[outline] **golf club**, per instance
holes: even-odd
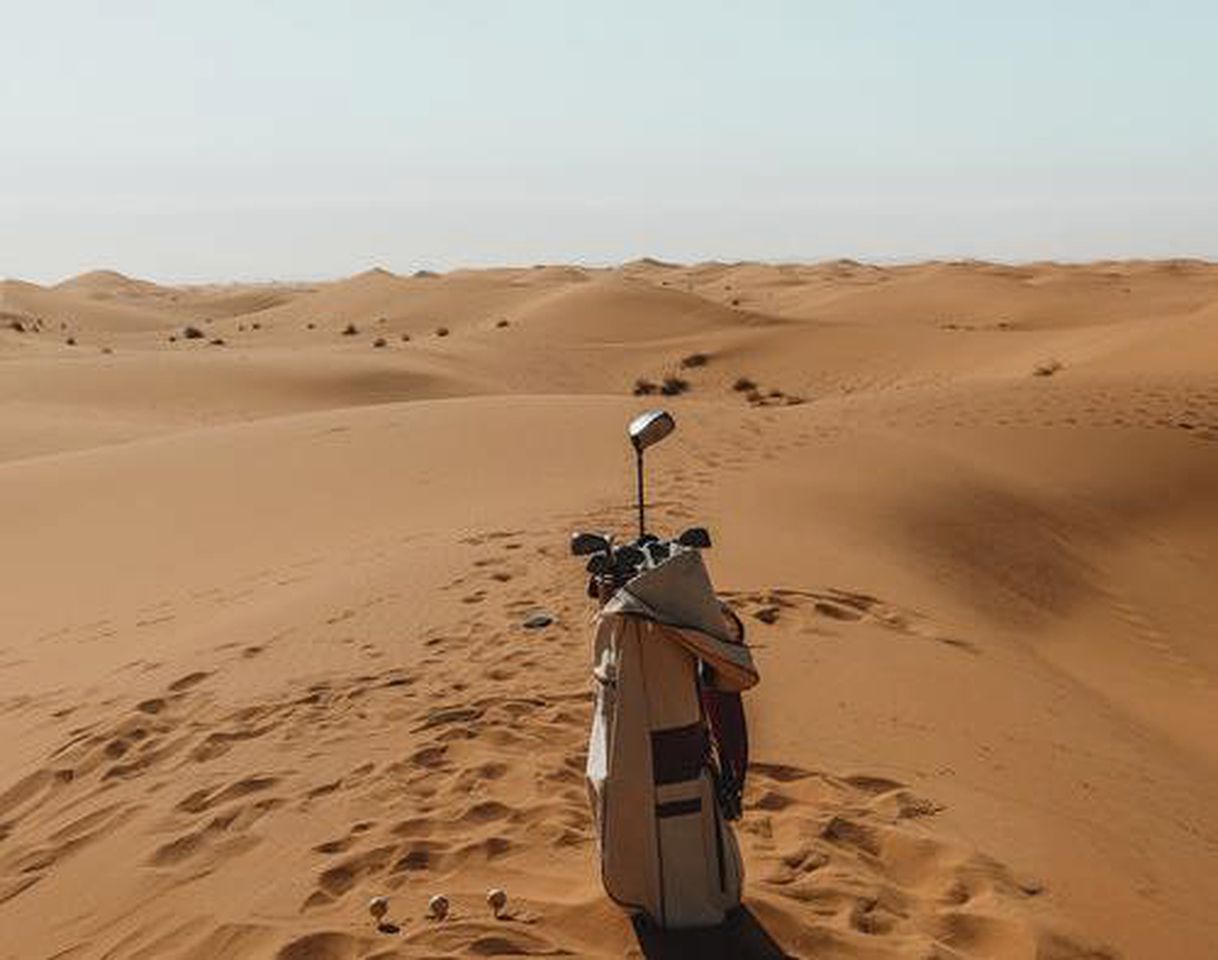
[[[598,553],[591,556],[586,565],[586,571],[591,574],[596,575],[602,575],[608,572],[611,568],[611,561],[608,553]]]
[[[579,532],[572,535],[570,546],[572,554],[576,556],[587,556],[592,554],[609,552],[611,548],[611,543],[609,538],[602,534]]]
[[[645,537],[644,472],[643,454],[645,450],[670,434],[675,428],[675,422],[671,414],[663,410],[653,410],[641,414],[631,421],[628,428],[628,434],[636,453],[637,497],[638,501],[639,533],[640,541]]]
[[[656,541],[646,544],[645,549],[649,560],[652,566],[657,566],[669,557],[671,553],[671,543],[663,541]]]
[[[637,573],[638,569],[646,560],[644,553],[638,547],[628,544],[615,549],[613,556],[613,575],[616,584],[620,585],[628,581]]]
[[[701,549],[711,548],[712,544],[710,535],[706,528],[702,527],[692,527],[682,532],[677,538],[676,542],[686,547]]]

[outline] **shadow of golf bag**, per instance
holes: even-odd
[[[739,816],[747,762],[747,736],[739,692],[759,682],[740,622],[716,597],[699,550],[676,546],[666,560],[638,573],[604,598],[594,643],[596,700],[586,773],[597,827],[603,884],[609,896],[623,907],[644,913],[661,929],[718,925],[740,901],[743,873],[738,846],[729,822]]]

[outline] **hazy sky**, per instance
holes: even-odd
[[[1218,256],[1218,2],[925,0],[552,2],[542,0],[94,2],[0,0],[0,275],[47,281],[100,265],[162,280],[327,277],[381,265],[391,269],[550,261],[612,262],[647,254],[678,260],[981,257]]]

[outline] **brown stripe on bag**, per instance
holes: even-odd
[[[705,728],[700,721],[684,726],[652,731],[651,740],[654,784],[662,785],[696,779],[704,766],[708,750]]]
[[[656,816],[660,819],[697,813],[701,811],[701,797],[692,798],[661,803],[656,805]]]

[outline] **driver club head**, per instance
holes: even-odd
[[[668,436],[675,428],[675,419],[665,410],[652,410],[640,414],[631,421],[628,427],[629,438],[635,449],[640,452]]]
[[[609,539],[605,536],[600,534],[584,532],[572,534],[570,545],[571,553],[576,556],[586,556],[597,553],[606,553],[612,548]]]

